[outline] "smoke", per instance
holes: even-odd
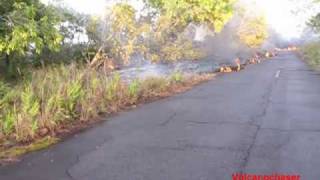
[[[235,7],[235,15],[225,27],[221,33],[214,34],[201,26],[197,28],[195,38],[196,41],[201,41],[201,48],[208,54],[208,58],[219,63],[228,63],[234,61],[234,59],[238,57],[242,60],[249,58],[257,51],[266,50],[271,50],[275,48],[283,48],[289,45],[298,45],[304,42],[314,40],[316,36],[306,25],[306,22],[314,15],[320,11],[320,7],[319,4],[315,4],[313,0],[297,1],[299,0],[271,0],[267,1],[253,0],[240,0]],[[268,27],[268,37],[263,44],[259,48],[255,49],[250,48],[240,42],[237,36],[237,30],[243,17],[240,13],[246,13],[255,16],[264,16],[266,19]]]
[[[312,0],[270,0],[266,1],[256,0],[239,0],[236,6],[236,14],[234,16],[220,33],[215,33],[204,25],[197,25],[191,24],[186,31],[190,31],[187,34],[194,42],[199,47],[207,54],[206,60],[212,61],[212,63],[232,63],[237,58],[244,60],[250,57],[258,50],[269,50],[278,47],[284,47],[294,43],[300,43],[314,39],[314,35],[310,30],[306,30],[305,23],[311,16],[320,11],[319,6],[315,6]],[[251,14],[262,15],[267,18],[269,37],[259,49],[252,49],[241,43],[237,36],[237,29],[241,20],[241,16],[239,15],[243,8]],[[107,8],[120,1],[121,0],[110,0],[84,1],[62,0],[67,5],[78,11],[96,15],[97,14],[103,15]],[[143,0],[128,0],[127,2],[135,8],[138,13],[143,13],[143,9],[144,5]],[[41,0],[44,1],[52,1],[50,0]]]
[[[194,33],[189,33],[192,37],[194,41],[207,56],[204,60],[210,61],[217,64],[227,64],[234,63],[235,58],[239,58],[242,62],[251,57],[260,49],[273,49],[275,46],[273,42],[265,43],[262,48],[254,49],[250,48],[239,40],[237,33],[239,28],[240,23],[242,20],[239,15],[235,15],[225,26],[221,32],[215,33],[204,25],[198,25],[200,26],[192,25],[187,28],[189,29],[193,27]]]
[[[241,43],[237,36],[237,30],[239,23],[238,19],[239,18],[235,17],[223,28],[222,32],[218,33],[213,36],[211,34],[207,34],[205,39],[202,43],[202,48],[208,56],[208,58],[209,58],[218,63],[229,63],[233,62],[236,58],[240,58],[242,60],[249,58],[253,53],[253,50],[249,48],[245,45]]]

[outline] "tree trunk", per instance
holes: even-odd
[[[5,63],[7,69],[10,65],[10,58],[9,54],[6,54],[5,57]]]

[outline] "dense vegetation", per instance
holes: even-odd
[[[19,1],[9,0],[7,1],[1,1],[0,6],[0,13],[1,17],[0,26],[0,53],[5,54],[7,61],[10,61],[10,55],[16,53],[24,55],[29,51],[33,51],[38,54],[39,54],[46,48],[50,50],[57,50],[60,43],[62,39],[61,35],[55,27],[59,22],[59,17],[55,13],[53,8],[49,6],[46,6],[37,0],[29,0]]]
[[[320,70],[320,42],[311,42],[313,43],[308,43],[302,47],[302,51],[304,58],[310,66],[311,66],[316,69]]]
[[[312,66],[314,68],[319,70],[320,68],[320,42],[318,38],[316,41],[311,42],[307,42],[302,48],[302,53],[304,57],[308,64]],[[320,31],[320,13],[317,14],[311,18],[307,24],[313,31],[316,35],[319,35]],[[318,3],[318,1],[315,2]]]
[[[180,0],[145,0],[149,5],[157,10],[161,15],[165,16],[171,20],[169,21],[176,21],[174,26],[181,26],[177,29],[183,30],[188,24],[192,22],[197,23],[204,23],[213,28],[216,32],[220,32],[223,28],[226,22],[232,17],[233,11],[233,7],[235,0],[214,0],[216,1],[208,0],[196,0],[192,1]]]
[[[246,45],[252,48],[256,48],[261,46],[265,41],[268,37],[267,25],[265,20],[264,17],[246,17],[242,22],[239,27],[238,32],[237,34],[241,42],[242,42]]]
[[[206,76],[199,76],[184,78],[183,73],[175,73],[167,77],[153,77],[142,80],[138,79],[130,82],[123,81],[118,74],[110,72],[118,65],[126,65],[132,56],[137,54],[155,62],[164,61],[175,61],[181,59],[196,59],[203,54],[194,45],[191,39],[185,36],[184,32],[190,24],[205,24],[218,33],[232,16],[234,2],[230,0],[220,0],[214,1],[206,0],[188,1],[184,0],[168,1],[163,0],[159,1],[151,0],[146,1],[146,14],[138,18],[136,10],[128,4],[120,3],[113,6],[108,12],[108,16],[96,17],[80,14],[57,4],[51,5],[45,5],[39,0],[9,0],[0,2],[0,151],[7,144],[16,144],[22,142],[30,142],[45,136],[58,134],[64,129],[70,129],[80,123],[85,123],[97,117],[101,113],[111,113],[123,108],[152,98],[169,94],[206,79]]]
[[[107,76],[103,73],[81,66],[74,64],[68,65],[64,65],[37,70],[32,73],[31,78],[17,85],[13,89],[8,85],[4,83],[0,84],[0,120],[1,134],[0,139],[5,138],[22,142],[27,142],[36,138],[59,131],[64,126],[73,124],[78,121],[83,122],[89,121],[94,118],[98,117],[99,113],[105,112],[110,113],[115,112],[125,106],[129,106],[145,100],[151,97],[157,97],[162,93],[166,93],[171,91],[172,86],[183,87],[182,83],[186,82],[181,73],[175,73],[168,77],[151,77],[144,80],[135,80],[130,83],[123,82],[118,74],[111,76]],[[194,83],[198,79],[192,80],[188,79],[188,83]]]
[[[250,9],[241,4],[239,4],[236,10],[236,15],[239,19],[239,24],[236,31],[236,34],[238,38],[242,43],[250,48],[258,48],[265,42],[269,35],[269,31],[267,23],[263,13],[259,12],[258,13],[253,9],[252,9],[254,6]]]

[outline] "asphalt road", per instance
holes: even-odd
[[[129,112],[124,112],[115,117],[46,150],[29,154],[19,163],[0,168],[0,180],[154,180],[218,180],[231,179],[232,174],[238,172],[265,174],[300,174],[302,179],[311,180],[320,179],[320,74],[311,70],[293,54],[283,52],[280,56],[260,64],[248,66],[245,70],[238,73],[234,73],[218,75],[216,79],[195,88],[185,93],[139,107]]]

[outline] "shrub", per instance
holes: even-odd
[[[315,68],[319,69],[320,65],[320,42],[314,42],[306,45],[302,48],[302,50],[304,57],[308,64]]]
[[[138,93],[139,93],[140,82],[137,80],[135,80],[131,82],[128,86],[128,91],[130,104],[134,104],[137,100],[139,95]]]
[[[20,105],[20,111],[16,112],[17,116],[17,121],[15,125],[16,133],[16,138],[19,140],[27,140],[30,138],[34,138],[36,132],[38,128],[38,120],[37,116],[39,115],[40,111],[40,102],[38,98],[34,93],[30,84],[26,85],[21,93],[20,100],[21,100]]]
[[[178,72],[175,72],[172,74],[170,79],[172,79],[170,80],[176,83],[181,83],[183,80],[183,74],[182,73],[177,71]]]
[[[0,82],[0,101],[9,91],[9,86],[5,83],[1,81]]]
[[[8,111],[3,115],[2,120],[2,130],[5,135],[8,135],[13,132],[14,128],[15,119],[16,119],[15,115],[15,111]]]
[[[116,100],[118,92],[118,90],[120,87],[120,76],[118,73],[116,74],[111,78],[107,84],[106,88],[107,94],[107,100],[112,101],[112,100]]]
[[[167,79],[162,77],[150,77],[142,81],[141,86],[140,94],[142,94],[144,96],[157,96],[160,92],[165,91],[169,84]]]

